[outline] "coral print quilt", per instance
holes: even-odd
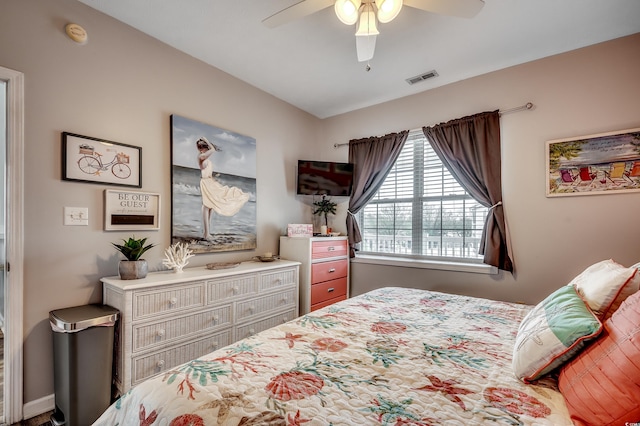
[[[97,420],[96,425],[193,425],[571,425],[562,396],[551,379],[526,386],[513,375],[511,357],[518,324],[531,307],[514,304],[413,289],[383,288],[311,313],[180,366],[144,382],[123,395]]]

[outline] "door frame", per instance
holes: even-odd
[[[8,268],[5,285],[5,340],[4,363],[4,408],[3,419],[5,423],[12,424],[22,420],[23,412],[23,287],[24,229],[23,217],[24,203],[24,176],[23,172],[24,162],[24,74],[10,69],[0,67],[0,79],[7,82],[7,102],[6,185],[6,197],[8,207],[6,211],[6,260]]]

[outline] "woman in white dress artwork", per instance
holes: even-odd
[[[198,152],[198,163],[201,170],[201,174],[200,189],[202,197],[202,203],[203,239],[208,240],[213,240],[210,231],[210,222],[213,211],[224,216],[232,216],[236,214],[249,199],[249,194],[244,192],[239,188],[223,185],[216,180],[213,176],[213,163],[209,158],[215,151],[221,151],[221,148],[209,142],[204,136],[197,140],[196,145]]]

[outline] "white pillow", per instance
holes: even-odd
[[[633,267],[627,268],[609,259],[597,263],[587,268],[579,275],[572,280],[569,284],[575,287],[577,291],[597,316],[602,320],[608,318],[627,297],[638,291],[640,284],[640,274],[637,268]]]

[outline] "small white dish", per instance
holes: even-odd
[[[272,262],[279,259],[279,256],[273,256],[269,257],[263,256],[256,256],[252,258],[253,260],[263,262]]]

